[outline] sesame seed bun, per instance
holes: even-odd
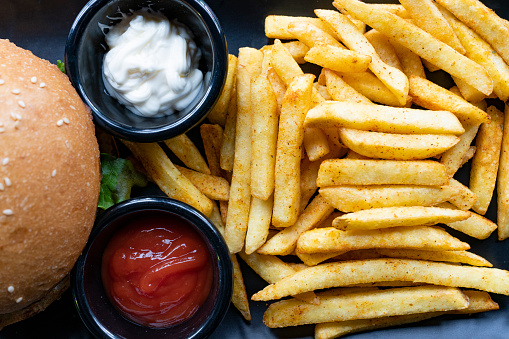
[[[0,318],[6,319],[10,313],[33,315],[27,308],[41,311],[40,300],[45,300],[44,305],[49,305],[47,295],[54,299],[60,296],[59,283],[66,278],[86,243],[95,218],[100,185],[99,150],[90,113],[66,77],[56,66],[5,40],[0,40]],[[27,316],[19,316],[12,319],[21,320]]]

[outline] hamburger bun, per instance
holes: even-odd
[[[95,219],[100,185],[99,151],[91,115],[65,75],[56,66],[5,40],[0,40],[0,324],[21,320],[43,309],[66,289],[62,285],[86,243]]]

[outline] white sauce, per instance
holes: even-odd
[[[120,23],[112,27],[106,36],[106,41],[110,49],[105,55],[103,67],[103,74],[104,82],[109,94],[131,109],[136,114],[147,117],[155,117],[169,115],[186,108],[200,92],[203,86],[203,74],[198,68],[198,63],[201,56],[201,52],[192,39],[192,35],[188,28],[175,21],[170,22],[164,15],[150,13],[143,10],[123,19]]]

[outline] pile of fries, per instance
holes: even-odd
[[[186,202],[209,216],[223,234],[232,254],[235,273],[234,304],[246,319],[250,319],[249,306],[237,255],[270,285],[250,297],[256,301],[283,300],[270,304],[262,320],[269,328],[316,324],[315,338],[334,338],[350,333],[419,321],[443,314],[467,314],[499,309],[487,292],[509,295],[509,272],[495,268],[485,259],[469,251],[469,244],[450,235],[439,223],[478,239],[485,239],[497,229],[500,241],[509,237],[509,128],[502,129],[509,116],[509,108],[505,105],[505,114],[484,99],[500,99],[500,107],[509,97],[509,24],[476,0],[400,0],[401,4],[369,4],[356,0],[334,0],[335,10],[315,9],[316,17],[267,16],[264,30],[273,43],[260,49],[241,47],[237,57],[230,55],[227,81],[218,102],[200,129],[206,159],[185,134],[164,143],[188,168],[173,165],[161,145],[124,142],[143,165],[150,176],[168,196]],[[447,89],[426,79],[425,66],[430,73],[439,69],[449,73],[457,86]],[[452,178],[459,168],[472,158],[469,188]],[[496,183],[498,195],[498,224],[483,217],[492,199]],[[321,74],[305,74],[301,67],[304,62],[322,66]]]

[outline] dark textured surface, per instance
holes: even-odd
[[[64,46],[68,31],[75,17],[86,1],[80,0],[0,0],[0,38],[7,38],[20,46],[31,50],[37,55],[54,63],[64,57]],[[314,7],[332,9],[331,0],[209,0],[209,4],[217,14],[225,30],[230,53],[237,55],[239,47],[248,46],[259,48],[269,41],[264,35],[263,24],[265,16],[269,14],[302,15],[312,16]],[[411,325],[348,336],[355,339],[380,338],[446,339],[463,338],[509,338],[509,297],[493,295],[493,299],[500,304],[500,310],[471,316],[447,316]],[[0,339],[15,338],[91,338],[76,312],[69,292],[44,312],[33,318],[6,328],[0,332]],[[250,323],[244,321],[232,305],[224,321],[211,337],[215,339],[238,338],[313,338],[313,326],[307,326],[273,330],[263,326],[261,318],[268,302],[251,302],[252,319]],[[472,252],[483,256],[494,264],[496,268],[509,269],[509,240],[501,243],[496,240],[496,233],[483,242],[464,236],[458,232],[450,231],[454,235],[472,245]],[[249,296],[266,285],[240,260]],[[509,2],[502,0],[486,0],[485,3],[503,17],[509,19]],[[469,165],[458,172],[457,178],[463,182],[468,182]],[[495,221],[497,205],[493,202],[486,216]]]

